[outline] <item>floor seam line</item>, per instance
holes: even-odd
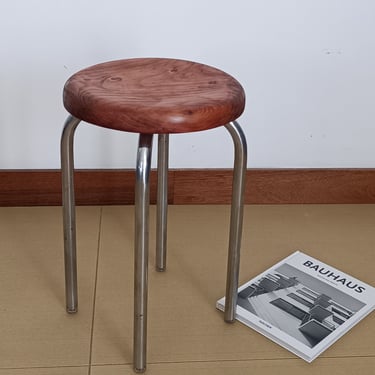
[[[265,361],[298,361],[303,362],[300,358],[296,357],[283,357],[279,358],[259,358],[237,359],[229,359],[197,360],[175,361],[151,361],[146,364],[150,365],[162,365],[185,364],[210,363],[248,362]],[[374,355],[352,355],[354,356],[346,355],[341,356],[333,356],[321,357],[321,359],[333,359],[337,360],[341,359],[364,358],[374,358]],[[127,363],[100,363],[92,365],[93,367],[126,366],[131,366],[131,363]]]
[[[84,365],[63,365],[47,366],[49,365],[43,366],[35,366],[15,367],[0,367],[0,370],[29,370],[46,369],[50,369],[77,368],[86,368],[90,367],[86,364]]]

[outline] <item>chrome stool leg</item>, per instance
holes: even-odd
[[[233,322],[235,318],[237,299],[237,294],[239,273],[240,253],[242,231],[243,215],[244,193],[247,163],[247,147],[245,135],[238,123],[235,121],[225,125],[233,139],[235,152],[233,178],[231,215],[228,258],[226,294],[224,319],[228,322]]]
[[[66,308],[68,313],[76,313],[78,309],[77,274],[76,249],[76,233],[75,210],[74,181],[74,157],[73,153],[74,133],[76,128],[81,121],[73,116],[69,116],[65,123],[61,139],[61,157],[62,179],[62,194],[63,216],[64,246],[65,277]]]
[[[151,163],[151,156],[153,135],[145,134],[140,134],[137,157],[136,174],[135,199],[135,244],[134,267],[134,351],[134,370],[137,372],[144,372],[146,368],[147,330],[147,295],[148,290],[147,286],[148,276],[148,248],[149,226],[149,178]]]
[[[168,172],[169,150],[169,134],[159,134],[158,139],[158,163],[157,168],[158,172],[157,193],[157,219],[156,242],[156,269],[161,272],[166,270],[166,265],[167,232],[167,221],[168,199]]]

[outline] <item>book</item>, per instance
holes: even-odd
[[[366,316],[374,310],[375,304],[375,288],[299,251],[297,251],[238,288],[238,298],[236,314],[236,319],[272,340],[308,362],[312,361]],[[225,297],[217,301],[216,307],[223,311],[225,304]]]

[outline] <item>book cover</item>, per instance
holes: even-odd
[[[284,347],[308,362],[312,361],[362,319],[375,309],[375,288],[299,251],[297,251],[238,288],[238,297],[236,319]],[[225,304],[225,297],[217,301],[216,307],[223,311]]]

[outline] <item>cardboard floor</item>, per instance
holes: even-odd
[[[0,208],[0,375],[103,375],[132,374],[133,270],[133,227],[134,206],[107,206],[103,207],[77,207],[79,288],[79,313],[74,315],[65,314],[62,230],[61,207]],[[223,314],[215,309],[215,302],[225,293],[226,261],[230,207],[226,206],[173,206],[169,207],[168,270],[164,274],[154,271],[155,207],[151,207],[149,291],[148,360],[147,374],[216,374],[304,374],[352,374],[371,375],[375,373],[375,313],[368,316],[311,364],[305,362],[263,336],[237,322],[233,324],[224,323]],[[374,263],[375,259],[375,207],[371,205],[279,205],[275,206],[246,206],[245,212],[240,281],[246,281],[296,250],[301,250],[371,285],[375,285]]]

